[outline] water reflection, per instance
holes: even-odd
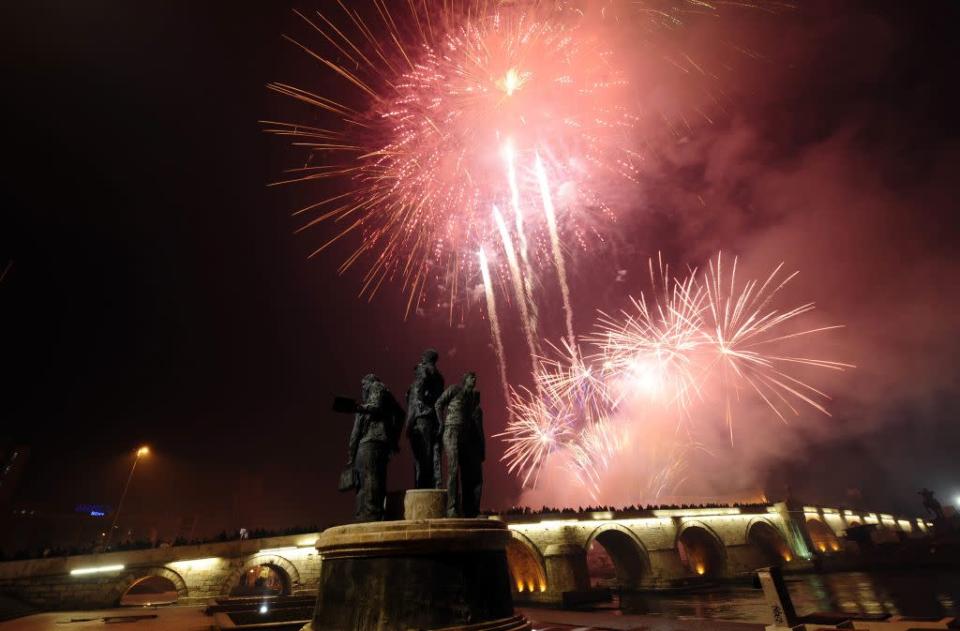
[[[960,574],[940,571],[914,571],[910,572],[854,572],[819,575],[805,575],[788,577],[787,582],[797,612],[802,615],[820,611],[936,617],[960,615]],[[770,623],[761,590],[745,586],[726,586],[689,592],[625,593],[612,605],[625,613],[661,614],[673,617],[711,618],[766,623]]]

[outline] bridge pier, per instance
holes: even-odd
[[[579,545],[566,543],[568,544],[552,544],[546,547],[543,554],[546,567],[547,581],[547,589],[543,596],[543,600],[554,602],[562,602],[564,592],[576,592],[588,590],[590,585],[585,549]]]
[[[668,587],[675,582],[677,578],[685,575],[688,571],[674,548],[652,550],[648,551],[650,570],[650,574],[643,582],[643,587],[654,588]]]

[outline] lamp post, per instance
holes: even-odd
[[[114,530],[116,529],[123,503],[125,498],[135,470],[140,458],[149,454],[151,450],[146,446],[142,446],[136,450],[136,456],[123,489],[122,494],[115,513],[113,522],[107,536],[105,547],[109,545],[113,535]]]

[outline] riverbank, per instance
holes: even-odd
[[[209,631],[212,619],[203,613],[203,607],[192,606],[122,608],[92,611],[62,612],[36,614],[0,623],[0,631],[41,631],[86,630],[113,628],[124,618],[129,618],[125,627],[132,625],[138,631]],[[517,612],[527,616],[537,631],[576,629],[583,631],[601,630],[638,631],[762,631],[763,625],[757,624],[701,619],[674,619],[662,616],[623,614],[613,611],[581,612],[542,608],[518,608]]]
[[[533,622],[536,630],[556,628],[586,629],[625,631],[763,631],[764,624],[692,618],[675,618],[651,615],[625,614],[615,610],[603,611],[576,611],[540,608],[517,608],[517,611]]]
[[[138,631],[210,631],[212,618],[203,613],[203,607],[193,606],[173,606],[169,607],[146,607],[120,608],[90,611],[56,612],[35,614],[11,620],[0,622],[0,631],[50,631],[108,629],[116,629],[118,623],[126,623],[123,628],[134,628]]]

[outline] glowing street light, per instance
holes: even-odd
[[[137,449],[134,460],[120,498],[111,528],[108,532],[105,546],[108,546],[112,538],[113,533],[116,528],[122,507],[125,498],[135,470],[140,458],[150,454],[150,450],[148,446],[144,445]]]

